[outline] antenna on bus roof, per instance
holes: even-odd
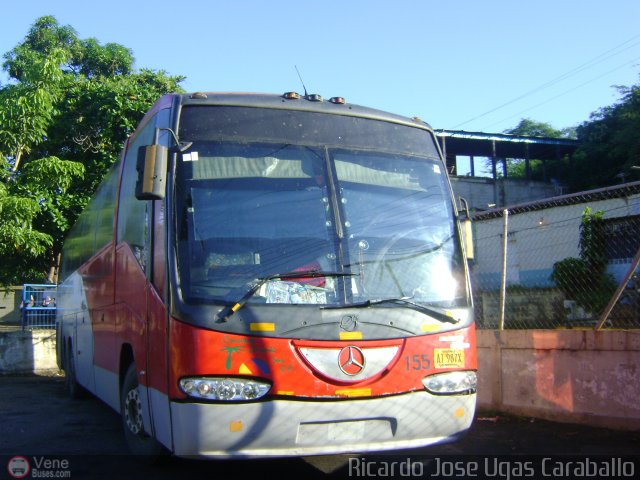
[[[297,66],[294,65],[299,78],[302,84],[304,91],[305,98],[307,96],[308,96],[306,87],[303,81]]]

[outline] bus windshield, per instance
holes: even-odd
[[[176,229],[179,285],[182,299],[189,304],[233,304],[260,282],[247,303],[256,304],[311,304],[323,306],[348,306],[395,297],[440,307],[468,307],[463,265],[448,181],[428,131],[371,119],[339,119],[357,124],[356,134],[321,113],[269,110],[278,127],[254,132],[249,124],[229,131],[199,123],[184,112],[180,139],[194,142],[189,150],[178,156],[175,187]],[[237,119],[236,128],[249,108],[213,107],[223,109],[228,124],[229,116]],[[404,129],[405,142],[385,142],[379,138],[385,133],[397,138]],[[199,117],[203,108],[197,107],[193,116]],[[294,125],[292,133],[285,125]]]

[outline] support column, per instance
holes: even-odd
[[[492,140],[492,154],[491,158],[492,168],[492,176],[494,180],[497,180],[496,158],[496,147],[495,140]]]
[[[457,175],[457,160],[455,155],[448,155],[445,157],[447,172],[448,170],[449,175]]]

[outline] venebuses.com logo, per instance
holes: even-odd
[[[7,471],[12,478],[19,479],[23,479],[30,475],[30,478],[71,478],[70,463],[68,459],[48,458],[43,456],[33,457],[29,459],[23,456],[14,456],[7,462]]]

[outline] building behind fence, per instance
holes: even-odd
[[[604,326],[611,328],[640,328],[640,283],[635,272],[640,244],[640,181],[618,186],[555,197],[544,200],[476,213],[474,225],[476,257],[472,267],[476,315],[479,328],[553,328],[594,327],[609,309]]]

